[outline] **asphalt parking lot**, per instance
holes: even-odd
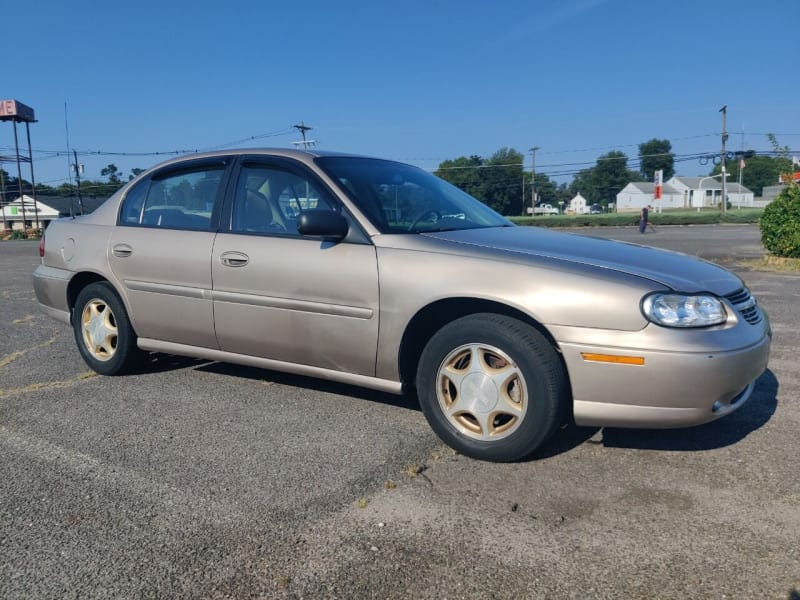
[[[77,354],[70,329],[38,312],[29,276],[39,261],[36,242],[0,242],[0,598],[765,598],[800,599],[800,387],[797,358],[800,342],[800,275],[753,270],[738,261],[763,255],[756,225],[732,226],[660,227],[655,234],[640,235],[634,227],[586,232],[682,251],[720,262],[740,274],[770,315],[775,336],[770,364],[748,405],[724,420],[692,429],[663,431],[567,428],[535,459],[517,464],[485,464],[452,453],[439,442],[412,400],[273,372],[158,355],[145,373],[117,378],[93,376]]]

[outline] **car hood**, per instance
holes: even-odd
[[[536,227],[498,227],[489,228],[426,233],[422,236],[451,244],[504,252],[529,257],[544,257],[613,270],[649,279],[677,291],[690,293],[699,292],[711,292],[718,295],[727,295],[741,288],[743,284],[740,278],[727,270],[712,263],[680,253],[642,246],[635,244],[554,231]]]

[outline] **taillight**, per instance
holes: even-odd
[[[42,234],[39,246],[39,254],[40,258],[43,258],[45,253],[45,236],[43,232]]]

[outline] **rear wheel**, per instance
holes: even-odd
[[[136,346],[136,336],[122,302],[111,285],[106,282],[96,282],[85,287],[78,295],[73,313],[73,329],[78,348],[85,362],[95,371],[104,375],[116,375],[128,372],[140,364],[146,354]]]
[[[531,454],[553,435],[559,426],[567,395],[567,380],[564,368],[554,348],[542,334],[528,324],[506,316],[483,313],[466,316],[447,324],[432,337],[422,353],[417,374],[417,390],[422,410],[434,431],[449,445],[461,453],[478,459],[503,462],[523,459]]]

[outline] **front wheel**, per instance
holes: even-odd
[[[432,428],[447,444],[462,454],[483,460],[504,462],[522,459],[530,455],[552,436],[560,424],[568,393],[567,378],[563,365],[551,343],[536,329],[516,319],[496,314],[483,313],[466,316],[447,324],[432,337],[421,354],[416,383],[421,409]]]
[[[78,348],[85,362],[96,372],[105,375],[115,375],[128,372],[141,363],[145,353],[136,346],[136,336],[122,302],[111,285],[106,282],[96,282],[85,287],[78,295],[73,313],[73,330]]]

